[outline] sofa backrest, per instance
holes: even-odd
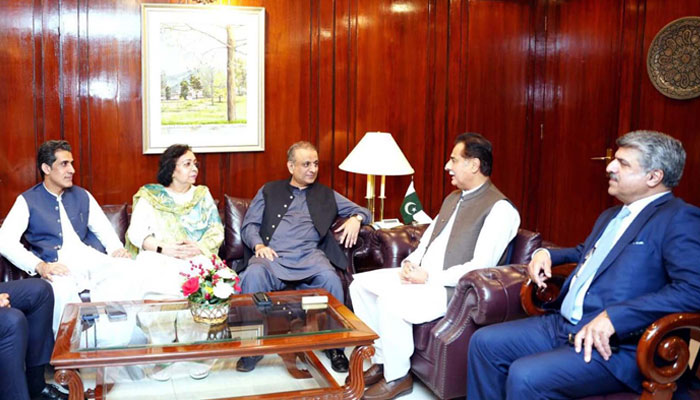
[[[219,255],[230,266],[235,269],[240,261],[241,263],[244,256],[244,250],[245,246],[242,240],[241,230],[243,220],[250,204],[251,200],[224,195],[224,207],[222,219],[224,226],[224,245],[222,245]]]

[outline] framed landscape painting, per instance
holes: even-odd
[[[189,144],[196,153],[264,151],[264,31],[265,15],[264,8],[205,5],[142,4],[142,79],[143,101],[143,153],[148,154],[162,153],[168,146],[177,143]]]

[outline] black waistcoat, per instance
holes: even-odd
[[[338,216],[337,204],[335,200],[334,191],[330,188],[317,182],[306,188],[306,201],[311,219],[320,237],[318,248],[322,250],[334,266],[341,269],[347,269],[348,259],[330,230],[332,224]],[[264,244],[268,245],[280,221],[286,213],[294,197],[288,179],[268,182],[263,188],[263,195],[265,206],[259,233]]]

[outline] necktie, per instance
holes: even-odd
[[[562,316],[574,324],[578,323],[582,316],[583,304],[576,304],[576,300],[583,289],[588,280],[593,277],[613,246],[617,232],[623,219],[630,214],[629,208],[623,207],[614,219],[611,220],[595,246],[590,257],[579,266],[576,279],[570,286],[569,290],[562,303],[561,310]]]

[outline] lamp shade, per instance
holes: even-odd
[[[396,176],[413,174],[414,170],[406,158],[390,133],[380,132],[367,132],[364,136],[346,158],[338,167],[344,171],[368,175],[377,175]]]

